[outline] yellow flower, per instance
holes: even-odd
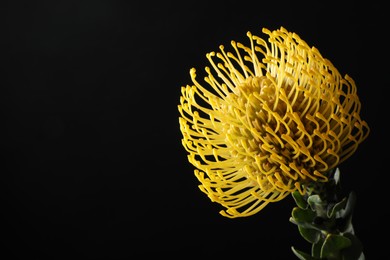
[[[208,76],[204,77],[208,87],[201,84],[196,80],[196,72],[194,68],[189,71],[193,84],[182,87],[180,101],[178,108],[180,128],[183,138],[182,143],[188,153],[188,160],[196,168],[195,174],[201,184],[199,188],[214,202],[221,204],[227,210],[219,212],[224,216],[232,218],[249,216],[261,211],[268,203],[278,201],[297,190],[303,195],[310,183],[327,182],[331,171],[355,152],[359,144],[367,137],[370,130],[366,122],[360,118],[361,104],[357,94],[355,82],[348,75],[342,76],[329,60],[325,59],[315,47],[310,48],[298,35],[282,28],[272,31],[265,28],[261,31],[269,36],[268,42],[248,32],[250,47],[234,41],[231,42],[234,52],[225,51],[224,46],[220,46],[220,52],[210,52],[206,56],[212,67],[205,67]]]

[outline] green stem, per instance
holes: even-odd
[[[364,260],[363,247],[360,241],[355,235],[352,223],[352,215],[356,202],[356,196],[354,192],[350,192],[348,197],[339,198],[341,191],[339,177],[339,168],[331,172],[329,181],[325,183],[314,183],[307,187],[307,193],[302,196],[298,191],[292,194],[297,206],[293,208],[290,221],[298,226],[298,229],[302,237],[312,245],[310,254],[303,252],[292,247],[292,251],[299,259],[306,260],[326,259],[333,260]]]

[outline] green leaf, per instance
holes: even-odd
[[[336,168],[334,173],[333,178],[334,179],[336,184],[339,184],[340,180],[340,172],[339,168]]]
[[[322,248],[324,242],[324,238],[320,237],[320,238],[317,242],[312,244],[312,250],[311,248],[312,254],[312,256],[317,258],[320,259],[321,252],[321,248]]]
[[[363,252],[363,246],[360,240],[354,235],[350,233],[345,233],[344,236],[350,239],[352,243],[351,246],[348,247],[342,250],[341,253],[343,257],[343,260],[354,260],[359,259],[359,258]]]
[[[315,212],[312,211],[308,209],[303,209],[298,207],[294,207],[292,211],[292,217],[299,223],[303,222],[307,222],[311,223],[316,216]]]
[[[308,203],[313,211],[316,211],[319,216],[322,216],[323,212],[322,211],[324,207],[325,204],[321,199],[319,195],[312,195],[308,197]]]
[[[343,217],[348,217],[346,216],[352,215],[354,208],[356,204],[356,196],[355,192],[351,191],[349,194],[347,202],[345,208],[345,212],[343,213]]]
[[[298,229],[302,237],[307,241],[311,243],[315,243],[319,241],[321,233],[320,231],[310,228],[306,228],[302,226],[298,226]]]
[[[338,220],[338,227],[341,232],[353,232],[352,221],[352,216],[354,208],[356,204],[356,196],[354,192],[350,192],[345,208],[346,209],[339,212],[341,212],[341,216]]]
[[[335,216],[337,212],[338,212],[346,206],[347,202],[347,198],[343,198],[342,200],[334,205],[328,209],[327,214],[328,218],[331,218]]]
[[[349,247],[352,243],[350,239],[341,235],[332,234],[328,234],[322,246],[321,251],[320,257],[323,258],[330,258],[339,257],[340,255],[340,251],[345,248]]]
[[[310,255],[306,253],[296,249],[293,247],[291,247],[292,250],[295,255],[301,260],[317,260],[317,258],[315,258]]]
[[[297,226],[309,229],[317,230],[318,231],[321,233],[323,231],[322,227],[319,226],[308,222],[299,222],[295,221],[295,219],[291,217],[289,218],[290,222],[291,222],[297,225]]]
[[[294,191],[292,194],[293,198],[295,201],[298,207],[300,207],[302,209],[307,209],[308,205],[307,201],[304,198],[300,193],[299,191]]]
[[[348,216],[348,218],[341,218],[337,219],[337,226],[340,232],[345,233],[349,232],[353,232],[352,216]]]

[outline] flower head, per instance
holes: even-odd
[[[182,143],[188,154],[188,160],[195,168],[195,174],[201,184],[199,187],[211,200],[220,204],[226,209],[220,214],[231,218],[249,216],[258,212],[269,203],[278,201],[297,190],[303,195],[310,184],[328,181],[329,172],[353,154],[361,142],[368,136],[369,128],[366,122],[359,117],[361,106],[357,93],[355,82],[348,75],[342,76],[329,60],[325,59],[315,47],[310,48],[297,34],[289,32],[283,27],[273,31],[264,28],[262,32],[269,36],[268,42],[248,32],[250,47],[234,41],[231,42],[233,52],[226,51],[224,46],[220,46],[220,52],[209,52],[206,56],[211,66],[206,68],[205,85],[196,81],[196,72],[193,67],[190,72],[193,85],[182,86],[180,102],[178,109],[180,113],[179,122],[182,135]]]

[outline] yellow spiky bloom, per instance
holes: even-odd
[[[220,46],[220,52],[210,52],[206,56],[212,67],[206,67],[205,85],[196,81],[196,72],[193,67],[190,72],[193,85],[182,86],[180,102],[178,109],[180,113],[179,122],[183,138],[182,143],[188,154],[188,161],[196,167],[195,174],[201,184],[200,188],[211,200],[220,204],[226,209],[220,213],[230,218],[250,216],[260,211],[269,203],[278,201],[297,190],[303,195],[308,185],[314,182],[327,182],[329,172],[353,154],[361,142],[368,136],[369,130],[367,123],[360,118],[361,104],[358,97],[355,82],[348,75],[342,76],[329,60],[325,59],[316,48],[310,47],[298,35],[282,28],[272,31],[264,28],[262,32],[269,36],[268,42],[248,32],[250,47],[232,40],[233,52],[225,51],[224,46]]]

